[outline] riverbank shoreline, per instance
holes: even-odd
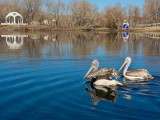
[[[154,27],[138,28],[131,28],[128,30],[118,29],[102,28],[86,27],[56,27],[52,26],[40,25],[32,25],[18,26],[14,26],[0,25],[0,33],[2,33],[7,32],[5,33],[12,32],[32,32],[36,31],[37,33],[37,31],[44,32],[61,31],[78,31],[93,32],[160,32],[160,28],[158,27]]]

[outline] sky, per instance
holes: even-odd
[[[87,1],[96,5],[97,5],[100,11],[104,9],[106,6],[111,5],[116,5],[114,4],[119,3],[123,6],[129,5],[130,4],[135,5],[142,9],[145,2],[145,0],[87,0]],[[72,0],[63,0],[67,3],[68,3]],[[46,1],[48,0],[43,0]],[[1,1],[3,0],[0,0]]]
[[[96,4],[98,6],[99,10],[102,10],[106,7],[104,6],[112,5],[116,5],[114,4],[119,3],[123,6],[129,5],[130,4],[135,5],[142,9],[144,4],[145,0],[86,0],[89,1],[91,3]],[[68,2],[71,0],[64,0]]]

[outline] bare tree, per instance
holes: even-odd
[[[125,10],[126,10],[127,18],[128,21],[130,26],[134,26],[131,24],[133,23],[134,11],[134,6],[132,5],[128,5],[130,6],[127,6]]]
[[[42,0],[24,0],[23,3],[24,10],[25,18],[28,23],[31,23],[35,18],[37,16],[40,14],[42,4]]]
[[[97,9],[97,6],[93,5],[88,2],[83,0],[84,1],[77,0],[73,0],[71,3],[71,7],[72,11],[73,19],[74,24],[79,26],[90,25],[94,23],[96,16],[98,7]]]
[[[61,17],[60,21],[62,26],[66,26],[69,27],[73,26],[72,21],[73,20],[72,11],[70,5],[71,4],[65,4],[64,9],[63,15],[61,15]]]
[[[63,0],[0,0],[0,6],[1,10],[0,15],[0,22],[4,22],[5,21],[5,17],[9,12],[13,12],[15,11],[21,13],[24,17],[24,21],[30,24],[33,20],[34,21],[40,22],[45,20],[46,19],[50,19],[50,23],[51,23],[55,23],[56,26],[60,27],[64,26],[65,27],[78,26],[93,27],[106,27],[119,29],[120,28],[122,24],[124,19],[128,19],[130,26],[135,27],[137,24],[142,23],[147,23],[160,22],[160,0],[145,0],[145,3],[143,9],[143,15],[141,15],[141,11],[139,7],[137,6],[130,5],[125,7],[121,7],[121,5],[117,3],[116,5],[106,7],[106,9],[100,12],[97,6],[86,0],[72,0],[68,3]],[[54,19],[56,20],[53,22],[53,18]]]
[[[111,7],[107,7],[106,10],[106,15],[107,27],[114,28],[120,29],[119,28],[121,27],[123,20],[124,16],[124,12],[123,8],[121,8],[120,4],[115,5],[117,6]]]
[[[140,11],[138,7],[136,6],[135,6],[134,10],[133,14],[134,13],[133,18],[134,28],[138,22],[139,24],[140,12]]]
[[[50,0],[46,1],[46,7],[47,11],[49,14],[50,15],[55,19],[56,26],[59,26],[60,24],[61,17],[63,16],[63,13],[65,9],[65,5],[63,0]]]
[[[159,22],[160,22],[160,1],[158,0],[150,1],[152,0],[145,0],[145,4],[143,10],[143,16],[145,20],[146,23]]]

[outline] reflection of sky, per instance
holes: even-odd
[[[93,102],[89,94],[85,92],[84,84],[86,80],[82,79],[90,66],[93,59],[98,59],[100,63],[100,68],[105,67],[105,68],[112,67],[118,69],[123,62],[126,56],[131,56],[133,60],[129,70],[140,68],[147,68],[152,75],[159,74],[160,58],[156,50],[157,54],[142,54],[142,48],[147,49],[146,43],[150,48],[155,41],[152,39],[145,38],[145,39],[138,38],[134,41],[131,33],[129,40],[124,44],[122,34],[117,36],[118,40],[114,39],[115,34],[111,35],[107,34],[83,33],[76,34],[72,32],[72,34],[68,35],[69,32],[65,32],[65,34],[61,33],[57,34],[57,39],[54,43],[50,37],[47,41],[42,38],[44,37],[38,37],[39,39],[35,40],[30,36],[24,40],[24,46],[19,52],[10,50],[7,49],[6,45],[5,38],[0,38],[0,74],[0,104],[3,111],[0,118],[3,120],[7,119],[20,118],[32,119],[34,118],[37,120],[46,119],[46,118],[55,120],[64,119],[74,120],[78,118],[83,119],[83,118],[92,119],[101,117],[101,120],[105,120],[106,116],[112,119],[143,119],[145,120],[149,118],[155,119],[159,119],[159,115],[157,111],[159,111],[160,95],[159,97],[160,85],[160,76],[156,76],[155,79],[147,82],[135,83],[126,83],[124,87],[119,88],[116,92],[121,95],[115,102],[117,104],[113,104],[107,100],[105,101],[99,101],[98,106],[94,107]],[[132,46],[138,46],[138,52],[134,52],[134,49],[130,47],[130,43]],[[160,47],[160,42],[157,41],[157,47]],[[118,81],[123,81],[121,77]],[[150,51],[154,51],[153,47]],[[29,57],[27,55],[32,53]]]
[[[150,66],[157,66],[155,65],[160,63],[156,61],[159,55],[160,51],[156,51],[160,46],[160,42],[156,41],[156,43],[157,49],[154,48],[154,44],[149,44],[151,43],[149,42],[154,43],[155,41],[154,39],[146,38],[142,40],[143,37],[139,38],[137,36],[136,40],[133,36],[135,34],[130,34],[130,35],[129,39],[125,42],[123,41],[123,37],[121,32],[117,38],[116,40],[115,38],[116,34],[96,34],[95,36],[91,33],[84,33],[74,34],[74,33],[69,37],[68,38],[68,33],[57,34],[58,38],[55,42],[51,39],[55,38],[56,32],[53,37],[50,37],[53,35],[49,35],[47,42],[42,36],[38,35],[38,40],[33,40],[32,38],[32,34],[28,39],[30,40],[24,40],[24,44],[22,49],[20,50],[18,54],[12,53],[14,55],[22,55],[22,54],[27,57],[44,58],[46,59],[50,57],[52,58],[59,59],[91,59],[89,60],[97,59],[103,62],[100,63],[102,67],[107,65],[107,67],[110,67],[115,66],[117,70],[118,68],[122,63],[127,56],[131,56],[133,60],[130,69],[145,68],[150,68]],[[8,54],[7,49],[5,41],[0,39],[1,45],[2,43],[0,50],[0,54]],[[155,62],[150,62],[150,60],[152,61],[150,54],[151,56],[155,58]],[[148,52],[148,47],[151,48]],[[137,63],[138,67],[134,65]],[[11,50],[8,51],[11,52]]]

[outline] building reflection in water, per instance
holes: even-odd
[[[101,33],[69,32],[55,32],[51,33],[31,33],[27,35],[3,35],[0,39],[0,43],[1,45],[0,50],[0,54],[14,54],[18,56],[18,55],[22,54],[26,56],[27,57],[34,57],[38,58],[42,56],[45,51],[45,55],[50,56],[58,57],[58,58],[67,56],[71,56],[74,58],[84,58],[82,59],[89,57],[89,55],[94,54],[94,55],[100,52],[104,54],[118,54],[116,55],[122,54],[126,55],[134,53],[135,54],[142,54],[145,56],[149,56],[153,55],[156,56],[160,56],[160,41],[156,39],[152,39],[147,37],[142,34],[138,33],[123,33],[126,35],[122,36],[122,33]],[[13,52],[12,50],[8,51],[8,47],[10,49],[15,49],[17,50]]]
[[[88,94],[90,94],[91,97],[93,101],[94,106],[95,105],[97,105],[99,101],[104,101],[108,100],[112,102],[112,103],[116,101],[116,99],[121,95],[115,92],[117,91],[111,89],[111,88],[99,86],[93,86],[91,81],[87,81],[85,84],[85,89]]]
[[[6,43],[9,49],[20,49],[23,45],[25,36],[26,37],[28,36],[26,35],[1,35],[1,37],[6,39]]]
[[[158,33],[148,33],[144,35],[148,36],[148,38],[156,39],[160,39],[160,34]]]
[[[46,35],[43,36],[44,40],[48,41],[48,40],[52,39],[53,42],[57,41],[56,40],[57,35],[48,35],[50,34]]]
[[[44,37],[44,41],[45,39],[46,41],[49,39],[49,35],[45,35]]]

